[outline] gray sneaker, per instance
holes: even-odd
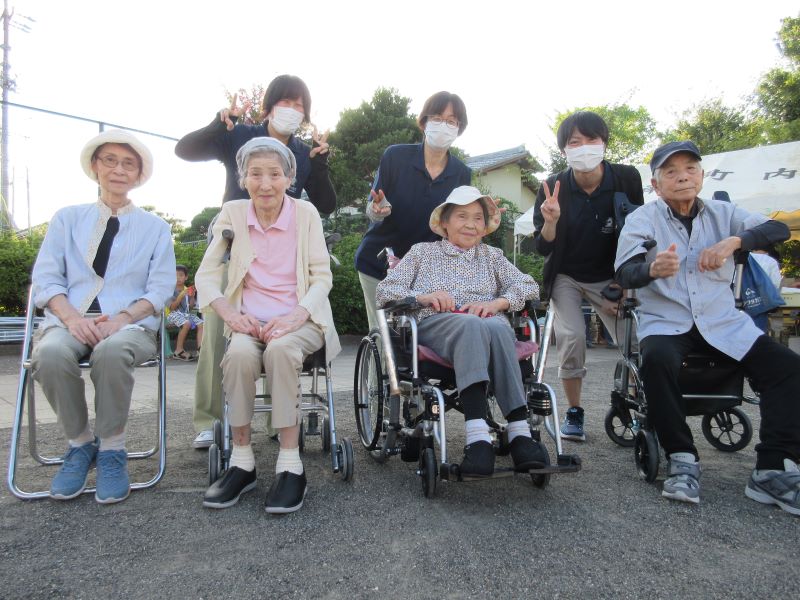
[[[768,471],[763,475],[757,478],[754,470],[745,489],[745,496],[763,504],[775,504],[791,514],[800,516],[800,467],[790,459],[784,459],[784,471]]]
[[[673,460],[668,460],[668,477],[664,482],[661,496],[671,499],[689,503],[698,504],[700,500],[700,485],[699,481],[701,470],[699,463],[690,463]]]
[[[210,430],[204,430],[199,433],[194,440],[192,444],[193,448],[198,449],[205,449],[209,448],[212,444],[214,440],[213,431],[209,429]]]

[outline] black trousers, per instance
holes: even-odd
[[[764,335],[759,337],[740,362],[746,373],[760,393],[761,424],[759,433],[760,441],[756,446],[758,469],[783,469],[783,458],[789,458],[796,462],[800,462],[800,355]],[[667,455],[677,452],[690,452],[698,456],[690,429],[686,423],[686,403],[678,386],[678,375],[684,358],[691,352],[720,353],[706,342],[695,326],[689,332],[678,335],[655,335],[646,337],[641,343],[642,359],[641,373],[648,406],[648,416]]]

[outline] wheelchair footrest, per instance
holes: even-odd
[[[540,475],[578,472],[581,468],[581,459],[576,455],[559,455],[558,460],[558,464],[545,466],[524,471],[519,471],[511,467],[496,467],[493,474],[488,477],[462,477],[460,470],[460,465],[456,463],[444,464],[440,464],[440,479],[448,481],[479,481],[507,477],[522,474]]]

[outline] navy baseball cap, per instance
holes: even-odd
[[[657,148],[654,152],[650,164],[653,173],[659,168],[673,155],[680,152],[687,152],[695,156],[698,160],[702,160],[701,153],[693,141],[686,141],[668,142]]]

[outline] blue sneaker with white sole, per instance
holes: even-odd
[[[77,447],[70,447],[64,456],[62,465],[52,480],[49,494],[51,498],[62,500],[72,499],[80,495],[85,489],[89,471],[96,459],[98,451],[98,439]]]
[[[584,409],[581,407],[570,407],[567,411],[561,429],[561,438],[576,441],[585,441],[584,424]]]
[[[107,504],[119,502],[127,498],[130,492],[130,484],[127,466],[127,452],[123,450],[107,450],[97,452],[97,477],[95,498],[98,503]]]

